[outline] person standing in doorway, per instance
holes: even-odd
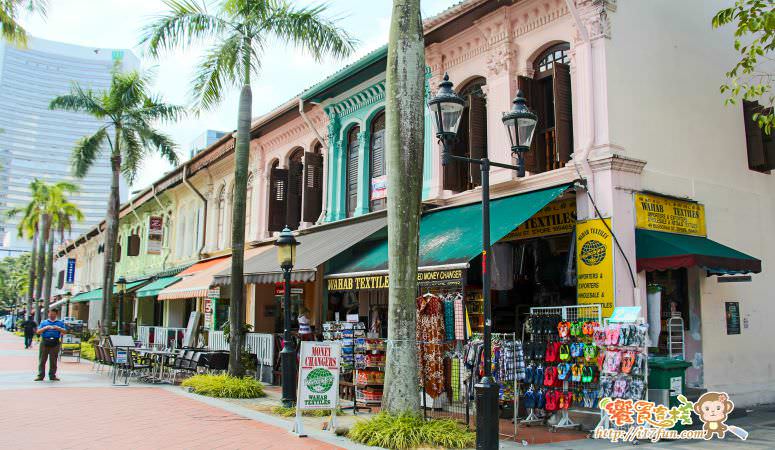
[[[31,347],[33,341],[33,337],[35,333],[37,328],[37,324],[34,320],[33,315],[29,314],[26,319],[21,325],[24,332],[24,340],[25,350]]]
[[[41,340],[39,352],[39,358],[38,375],[35,381],[43,381],[46,369],[46,361],[48,358],[49,364],[49,379],[52,381],[59,381],[56,375],[57,369],[57,364],[61,342],[61,337],[66,331],[66,327],[63,321],[57,319],[58,310],[54,309],[50,309],[48,315],[48,319],[41,322],[37,330],[37,334],[41,335]]]

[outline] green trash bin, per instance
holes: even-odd
[[[679,360],[668,357],[659,357],[653,356],[648,358],[648,389],[663,389],[668,390],[668,395],[669,401],[667,407],[679,406],[678,395],[685,395],[685,378],[686,369],[692,365],[692,364],[683,360]],[[686,428],[680,422],[672,429],[680,431]]]

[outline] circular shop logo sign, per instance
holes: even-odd
[[[328,370],[323,368],[316,368],[309,373],[305,379],[305,383],[308,389],[312,392],[321,394],[329,391],[333,385],[334,378],[332,373]]]
[[[580,255],[581,260],[588,266],[592,266],[597,265],[605,259],[606,253],[606,246],[597,240],[591,240],[583,244]]]

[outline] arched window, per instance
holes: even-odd
[[[371,127],[370,146],[370,211],[377,211],[385,208],[387,204],[387,186],[386,173],[385,150],[385,115],[383,110],[373,119]]]
[[[253,191],[254,177],[252,171],[248,177],[246,189],[246,199],[245,222],[245,233],[248,240],[253,240],[252,229],[253,199]]]
[[[221,249],[225,247],[225,231],[227,212],[226,186],[222,186],[219,192],[217,200],[217,231],[216,235],[218,248]]]
[[[486,78],[478,77],[469,82],[459,90],[459,95],[466,101],[458,129],[457,142],[452,149],[452,153],[456,155],[478,159],[482,158],[487,155],[487,118],[486,97],[483,88],[486,84]],[[443,188],[458,192],[468,190],[481,185],[481,174],[479,166],[456,161],[452,161],[444,167]]]
[[[270,182],[269,205],[268,211],[269,215],[268,228],[269,232],[276,231],[280,231],[284,228],[286,219],[286,204],[287,192],[288,170],[279,168],[279,161],[275,160],[272,164],[270,171]]]
[[[352,217],[356,210],[358,195],[358,168],[359,140],[360,128],[356,126],[349,131],[347,136],[346,147],[347,151],[346,168],[346,207],[347,217]]]
[[[533,68],[535,74],[533,78],[518,77],[519,88],[524,92],[529,106],[539,117],[531,148],[525,155],[525,165],[527,170],[533,173],[538,173],[563,167],[570,159],[573,149],[571,82],[569,66],[569,43],[559,43],[544,50],[534,61]]]

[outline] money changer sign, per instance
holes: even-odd
[[[598,218],[577,223],[576,234],[577,282],[577,304],[600,304],[602,308],[603,317],[610,317],[614,308],[613,243],[613,237],[603,222]],[[610,219],[604,219],[609,228],[611,224]]]
[[[300,409],[310,410],[317,409],[335,409],[338,399],[339,389],[340,343],[328,342],[301,341],[299,365],[300,364],[298,393],[299,397],[297,404]]]

